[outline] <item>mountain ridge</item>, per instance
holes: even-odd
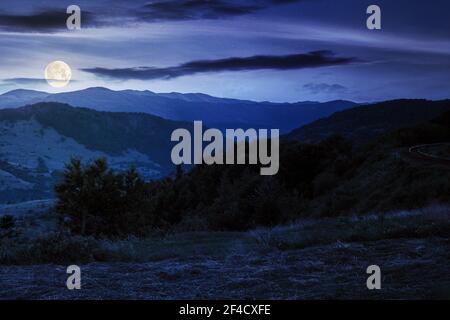
[[[308,143],[317,143],[331,135],[338,134],[347,138],[358,144],[366,142],[378,135],[383,133],[405,127],[413,126],[433,119],[450,110],[450,100],[443,100],[437,101],[422,99],[399,99],[351,108],[337,112],[329,116],[300,127],[292,131],[283,137],[286,139],[295,140]]]
[[[82,90],[52,94],[38,91],[20,91],[16,98],[11,92],[0,95],[0,108],[8,108],[19,107],[40,102],[51,102],[66,103],[76,107],[84,107],[99,111],[122,112],[140,112],[155,115],[169,120],[180,121],[187,121],[202,120],[206,126],[222,129],[229,128],[278,128],[283,134],[302,125],[332,114],[332,113],[359,105],[350,101],[338,100],[322,103],[314,102],[276,103],[213,97],[202,93],[155,93],[151,91],[124,90],[116,91],[102,87],[93,87]]]

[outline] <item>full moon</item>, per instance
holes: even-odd
[[[67,86],[71,80],[72,74],[71,69],[68,64],[62,61],[54,61],[47,65],[45,72],[45,78],[48,84],[53,87],[57,88],[61,88]]]

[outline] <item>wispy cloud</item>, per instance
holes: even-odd
[[[249,4],[235,3],[219,0],[212,1],[198,0],[176,0],[174,1],[154,1],[145,5],[137,11],[137,15],[140,19],[148,21],[176,20],[214,19],[249,14],[261,9],[263,7],[256,5],[252,0]]]
[[[8,85],[30,85],[47,84],[47,80],[43,78],[9,78],[1,80],[3,84]],[[50,79],[51,81],[56,82],[67,82],[62,80],[57,79]],[[77,80],[72,79],[71,82],[76,82]]]
[[[304,1],[305,0],[249,0],[245,1],[227,0],[157,0],[146,4],[138,10],[136,16],[145,21],[184,20],[213,19],[219,19],[250,14],[270,7],[279,5]]]
[[[3,79],[2,82],[9,85],[12,84],[23,85],[40,84],[44,84],[48,82],[45,79],[41,78],[10,78],[8,79]]]
[[[348,90],[346,87],[339,84],[316,83],[315,83],[308,83],[304,85],[303,84],[303,89],[308,91],[312,94],[323,94],[340,93],[344,93]]]
[[[220,19],[251,14],[263,9],[284,4],[305,1],[303,0],[250,0],[245,2],[233,0],[160,0],[152,1],[140,0],[121,3],[105,0],[95,4],[91,2],[81,1],[82,5],[82,24],[84,28],[132,25],[139,23],[162,21],[180,21],[187,20]],[[13,13],[6,7],[0,6],[0,30],[11,32],[52,33],[64,30],[66,26],[66,20],[68,16],[66,12],[67,6],[62,5],[60,1],[47,1],[49,8],[37,8],[30,12]],[[104,11],[101,6],[109,8]],[[37,7],[33,3],[33,8]]]
[[[350,57],[336,57],[334,53],[330,51],[316,51],[307,53],[279,56],[265,56],[261,55],[241,58],[237,57],[215,60],[204,60],[194,61],[175,66],[163,68],[149,67],[123,68],[116,69],[100,68],[86,68],[81,70],[99,76],[124,80],[135,79],[143,80],[156,79],[170,79],[193,74],[229,71],[243,71],[269,69],[282,70],[287,70],[309,68],[313,68],[336,65],[343,65],[355,62],[357,59]]]

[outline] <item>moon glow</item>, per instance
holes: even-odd
[[[62,61],[54,61],[47,65],[45,72],[45,79],[49,85],[55,88],[62,88],[68,85],[71,79],[72,75],[71,69],[68,64]]]

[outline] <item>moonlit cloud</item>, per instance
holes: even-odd
[[[251,0],[247,1],[229,0],[206,1],[200,0],[138,0],[132,1],[110,0],[76,0],[82,11],[82,30],[74,32],[65,28],[67,2],[52,0],[22,0],[12,2],[0,1],[0,93],[17,88],[45,90],[50,89],[42,79],[44,67],[51,61],[62,60],[70,64],[77,80],[69,86],[68,91],[94,86],[105,86],[115,90],[130,89],[160,91],[201,92],[218,96],[256,100],[285,101],[348,99],[358,101],[373,101],[396,98],[412,97],[438,99],[446,96],[445,84],[450,83],[450,22],[447,18],[450,2],[443,0],[436,0],[431,3],[424,0],[378,0],[383,13],[382,31],[369,31],[365,26],[367,2],[358,0]],[[315,55],[316,63],[310,64],[303,61],[312,52],[323,52],[325,49],[335,55]]]
[[[133,79],[145,80],[160,79],[171,79],[183,76],[201,73],[208,73],[228,71],[246,71],[266,69],[287,70],[324,67],[325,66],[342,65],[349,64],[356,61],[356,58],[346,57],[335,57],[334,53],[330,51],[317,51],[308,53],[282,56],[256,56],[241,58],[235,57],[217,60],[206,60],[194,61],[171,67],[163,68],[148,67],[130,68],[115,69],[97,68],[87,68],[81,70],[100,76],[124,80]]]
[[[303,89],[307,90],[313,94],[320,94],[327,93],[325,94],[334,93],[343,93],[347,91],[348,89],[344,86],[337,84],[316,83],[308,83],[304,85],[303,84]]]
[[[66,29],[66,21],[67,17],[65,9],[57,10],[51,9],[53,10],[45,10],[36,12],[29,14],[0,14],[0,30],[11,32],[50,33],[61,31]],[[93,14],[85,11],[82,16],[83,18],[83,23],[85,27],[98,26],[101,24],[96,21]]]
[[[15,84],[21,85],[40,84],[45,84],[47,81],[45,79],[33,78],[12,78],[8,79],[5,79],[2,81],[3,83],[8,85]]]

